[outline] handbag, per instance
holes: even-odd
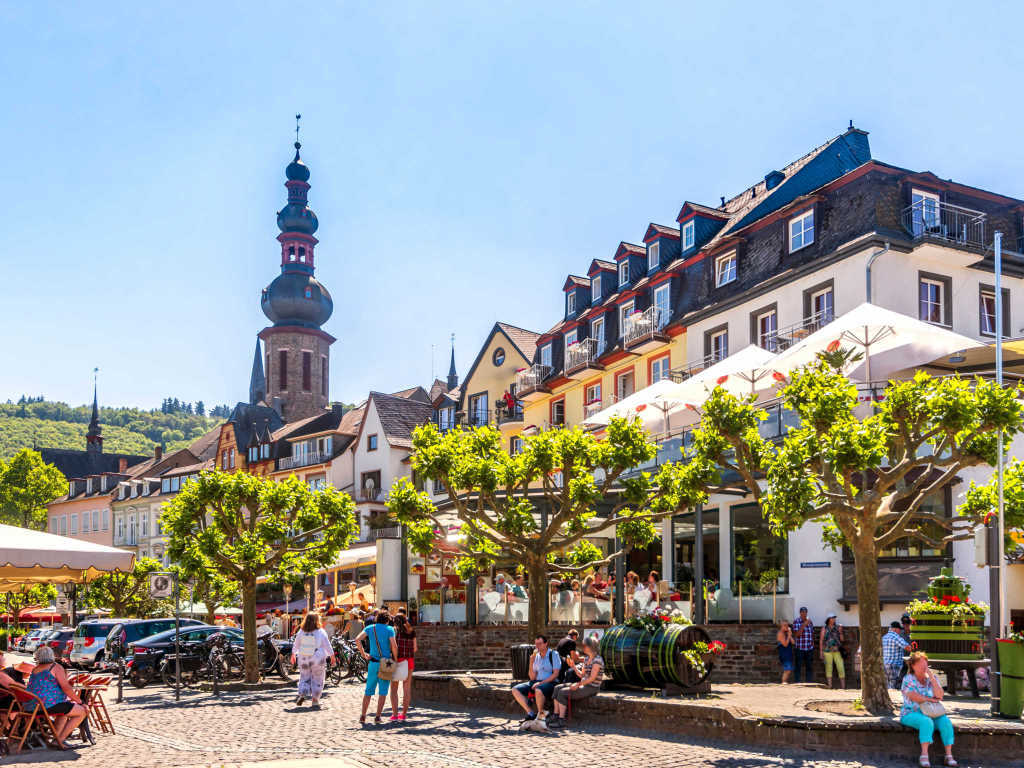
[[[921,713],[930,718],[938,718],[947,714],[942,702],[933,702],[925,701],[920,703]]]
[[[368,633],[373,637],[373,642],[377,649],[378,662],[379,666],[377,675],[379,679],[391,681],[397,665],[393,658],[382,658],[377,637],[376,624],[372,633]],[[406,664],[406,677],[408,673],[408,669]]]
[[[408,679],[409,673],[408,660],[403,660],[394,665],[390,679],[394,682],[401,682]]]

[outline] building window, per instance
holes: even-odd
[[[561,426],[565,424],[565,403],[564,398],[560,398],[560,399],[552,401],[550,407],[550,426]]]
[[[762,592],[761,577],[765,572],[776,571],[780,574],[774,585],[776,592],[783,593],[788,592],[788,539],[775,535],[756,504],[732,506],[730,513],[733,558],[732,573],[732,594],[738,594],[739,582],[743,585],[743,593],[753,595]]]
[[[693,247],[695,240],[695,223],[692,219],[684,225],[682,229],[682,249],[685,250]]]
[[[650,362],[650,384],[654,384],[669,377],[669,370],[670,356],[666,355],[655,359]]]
[[[102,530],[105,531],[109,530],[109,510],[105,509],[101,510],[102,520]]]
[[[756,318],[756,341],[757,345],[766,350],[774,352],[777,347],[777,333],[778,329],[777,320],[777,311],[773,309],[768,311],[758,314]]]
[[[78,525],[79,517],[78,513],[72,513],[70,516],[70,528],[69,533],[72,535],[77,535],[78,531]]]
[[[940,226],[940,200],[937,194],[916,189],[912,189],[911,199],[912,203],[912,228],[914,236],[920,236],[928,232],[937,230]]]
[[[92,510],[92,522],[91,531],[100,531],[100,510]],[[104,522],[103,530],[107,529],[106,523]]]
[[[995,290],[993,286],[987,285],[981,285],[979,294],[980,304],[979,308],[980,334],[987,336],[994,336],[996,332],[996,311]],[[1010,289],[1002,288],[1002,327],[1001,331],[1004,338],[1010,333]]]
[[[737,263],[736,252],[734,251],[715,258],[715,283],[716,287],[721,287],[736,280],[737,276]]]
[[[814,241],[814,213],[813,209],[790,220],[789,225],[789,252],[794,252],[813,243]]]
[[[542,365],[549,368],[552,366],[552,347],[550,343],[541,347],[541,353],[540,357]]]
[[[470,425],[475,427],[484,426],[489,422],[488,392],[483,392],[470,397],[469,402],[469,413]]]
[[[235,449],[231,447],[228,451],[229,459],[229,468],[234,470],[235,466]]]
[[[728,330],[727,326],[723,325],[705,332],[705,365],[711,365],[728,357]]]
[[[629,316],[633,314],[634,308],[634,301],[629,301],[619,307],[619,334],[621,338],[625,336]]]
[[[451,429],[455,426],[455,408],[450,406],[438,410],[437,419],[438,417],[438,428],[442,433]]]
[[[605,323],[603,318],[598,318],[591,322],[591,338],[594,339],[596,346],[596,356],[600,356],[605,351],[605,338],[604,329]]]
[[[931,323],[942,325],[948,324],[945,308],[946,288],[944,281],[932,278],[922,277],[919,281],[919,319]]]
[[[566,296],[566,309],[567,315],[571,315],[575,313],[576,309],[576,294],[575,290],[569,291]]]
[[[654,305],[656,308],[656,327],[660,330],[670,321],[670,297],[671,293],[670,284],[667,283],[657,287],[654,291]]]
[[[833,289],[834,285],[832,279],[804,291],[804,323],[808,326],[808,330],[816,330],[834,319],[834,294]]]
[[[288,251],[288,262],[294,262],[296,259],[295,246],[289,246]]]
[[[592,278],[591,285],[591,299],[592,303],[597,303],[602,299],[601,286],[601,275],[597,274]]]
[[[144,512],[140,517],[140,536],[147,537],[148,535],[148,515]]]
[[[600,381],[598,381],[585,387],[585,405],[590,405],[601,402],[602,398],[602,386]]]
[[[510,438],[509,447],[509,453],[514,456],[522,452],[523,446],[523,439],[517,435]]]
[[[564,334],[563,365],[568,365],[568,357],[570,348],[577,343],[578,337],[578,333],[577,329],[574,329]]]
[[[287,350],[279,350],[279,370],[278,374],[279,382],[279,389],[286,392],[288,388],[288,359]]]
[[[367,437],[367,451],[373,451],[377,450],[378,446],[378,434],[372,434]]]
[[[498,348],[494,350],[492,357],[492,362],[495,367],[501,367],[505,361],[506,357],[506,352],[502,347],[498,347]]]
[[[654,270],[660,266],[660,243],[656,241],[648,244],[648,270]]]
[[[620,263],[618,268],[619,282],[619,287],[625,286],[629,281],[629,263],[628,257]]]
[[[302,388],[304,392],[311,392],[312,390],[311,380],[312,372],[312,352],[308,351],[302,351]]]
[[[615,379],[616,391],[616,400],[620,401],[632,394],[635,390],[634,370],[630,369],[616,375]]]
[[[300,246],[298,250],[299,256],[299,261],[304,264],[306,260],[306,252],[304,246]]]
[[[82,530],[83,534],[90,532],[90,521],[91,517],[89,511],[85,511],[81,513]]]

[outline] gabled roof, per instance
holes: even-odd
[[[658,237],[667,237],[671,239],[679,239],[680,235],[680,230],[675,228],[669,227],[662,225],[651,223],[646,232],[644,238],[645,243]]]
[[[615,253],[615,260],[619,261],[626,255],[646,255],[646,249],[644,246],[626,242],[627,241],[621,241]]]
[[[213,458],[216,452],[220,431],[220,426],[218,425],[194,441],[188,448],[198,460],[202,461]]]
[[[723,221],[728,220],[729,215],[726,211],[707,206],[689,201],[685,201],[677,217],[677,221],[680,221],[690,214],[691,212],[704,217]]]
[[[420,386],[414,386],[391,394],[392,396],[407,399],[417,400],[421,402],[430,403],[429,393]]]
[[[529,361],[533,359],[540,334],[505,323],[498,322],[495,327],[500,329],[509,339],[521,354]]]
[[[366,402],[346,412],[343,416],[338,428],[339,433],[355,436],[360,430],[366,408]]]
[[[588,278],[570,274],[563,285],[563,291],[569,290],[575,286],[586,287],[590,287],[590,282]]]
[[[67,478],[81,478],[91,475],[118,472],[121,466],[121,459],[125,460],[127,466],[131,466],[147,460],[147,456],[116,453],[93,453],[83,450],[76,450],[52,448],[40,448],[38,450],[44,462],[54,465]]]
[[[197,473],[206,470],[213,469],[215,465],[214,458],[209,459],[198,463],[180,466],[169,469],[163,472],[160,476],[167,477],[178,476]]]
[[[593,277],[598,271],[616,271],[617,268],[614,262],[598,259],[593,259],[587,273],[589,277]]]
[[[189,449],[181,449],[157,460],[154,456],[127,469],[127,479],[137,480],[149,476],[157,476],[169,469],[182,465],[193,464],[199,460]]]
[[[412,449],[412,431],[429,420],[433,412],[432,404],[371,391],[369,400],[373,402],[388,443],[394,447]]]
[[[285,438],[290,439],[296,439],[308,435],[337,431],[342,422],[344,415],[340,409],[336,410],[332,408],[321,413],[286,425],[268,437],[275,441]]]
[[[229,420],[234,433],[236,447],[240,450],[244,450],[251,445],[254,431],[261,434],[268,430],[271,435],[283,426],[283,421],[277,411],[266,405],[255,405],[239,402],[235,407]]]

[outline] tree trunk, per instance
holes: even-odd
[[[245,666],[246,682],[255,683],[259,681],[260,666],[258,659],[258,649],[256,641],[256,611],[255,607],[256,595],[256,580],[254,576],[247,576],[241,583],[243,610],[243,618],[242,627],[244,634]]]
[[[216,618],[215,610],[208,601],[205,604],[207,609],[206,618],[206,623],[210,625],[214,625]]]
[[[865,541],[857,542],[853,547],[857,592],[859,624],[861,647],[861,699],[866,710],[874,715],[891,715],[893,707],[884,670],[882,652],[882,632],[878,586],[877,555],[874,542],[869,536],[864,536]]]
[[[545,561],[542,560],[538,562],[530,561],[527,566],[529,606],[528,617],[528,630],[530,643],[539,634],[543,634],[546,624],[546,608],[548,596],[547,570]]]

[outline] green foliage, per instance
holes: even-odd
[[[46,505],[66,492],[67,480],[59,470],[43,462],[39,453],[29,449],[23,449],[6,461],[0,458],[0,523],[44,530],[47,522]]]
[[[207,610],[206,621],[212,624],[216,616],[216,610],[221,607],[234,606],[239,602],[241,592],[238,582],[224,577],[220,572],[210,569],[196,568],[189,570],[179,565],[173,565],[171,569],[182,588],[184,594],[188,594],[192,603],[203,603]]]
[[[0,593],[0,613],[8,614],[14,617],[18,616],[21,610],[30,606],[48,606],[54,603],[57,595],[57,590],[53,585],[43,584],[45,585],[26,586],[21,589]]]
[[[23,398],[17,403],[0,403],[0,457],[8,457],[25,448],[44,447],[81,449],[85,447],[85,436],[91,415],[91,404],[73,407],[65,403],[45,400],[41,398]],[[180,405],[178,411],[145,410],[134,408],[100,408],[99,415],[103,428],[105,451],[149,456],[156,446],[164,442],[168,452],[182,448],[217,424],[216,414],[205,415],[187,411]]]
[[[259,678],[255,630],[256,578],[269,574],[281,579],[296,574],[310,574],[332,562],[340,550],[347,546],[357,528],[353,513],[355,505],[351,497],[332,488],[314,491],[293,475],[281,482],[249,474],[208,471],[187,483],[179,493],[166,507],[160,519],[168,539],[167,554],[189,574],[213,574],[238,584],[242,595],[247,681],[254,682]]]
[[[166,612],[165,607],[149,595],[149,574],[162,570],[162,563],[152,558],[142,558],[136,560],[132,571],[117,571],[106,573],[89,583],[85,593],[84,603],[93,607],[110,608],[114,617],[123,618],[137,617],[142,618]]]
[[[1006,545],[1009,550],[1014,546],[1009,534],[1013,530],[1024,530],[1024,462],[1015,457],[1004,469],[1003,489],[1004,505],[1004,527],[1007,533]],[[996,517],[998,510],[998,478],[994,475],[983,485],[978,485],[972,481],[965,495],[965,500],[960,509],[960,514],[975,520],[980,520],[989,525],[996,525]]]

